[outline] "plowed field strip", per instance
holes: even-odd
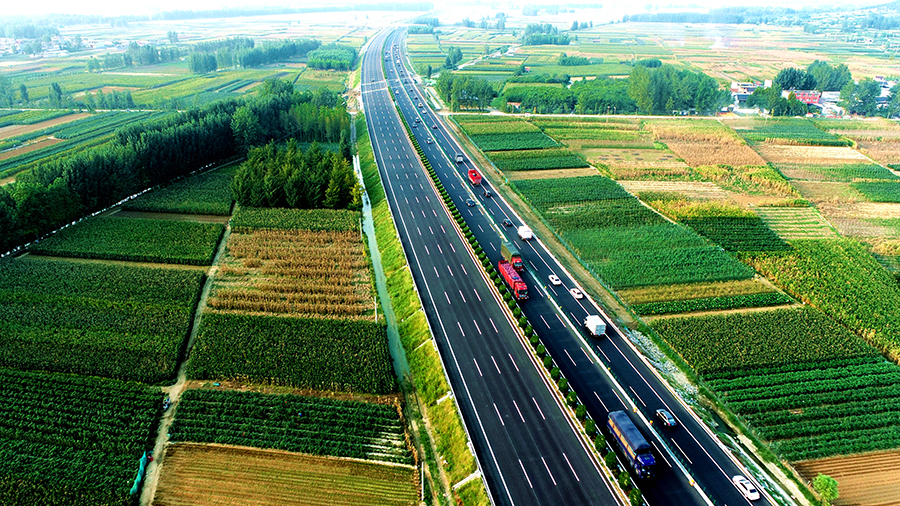
[[[900,451],[894,451],[868,453],[844,457],[835,457],[802,462],[795,464],[798,471],[804,478],[811,480],[821,472],[838,480],[840,497],[832,503],[836,506],[900,506]]]
[[[416,469],[406,466],[386,465],[268,450],[188,443],[179,443],[168,446],[162,462],[162,472],[153,504],[157,506],[200,506],[229,505],[233,506],[282,505],[355,505],[388,506],[417,504]]]

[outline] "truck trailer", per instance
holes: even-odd
[[[514,244],[506,240],[502,240],[501,245],[501,253],[504,259],[510,263],[516,271],[523,271],[525,267],[518,249]]]
[[[517,231],[520,239],[525,240],[529,240],[533,238],[533,232],[531,228],[525,225],[521,225],[523,226],[518,227]]]
[[[639,478],[649,478],[653,476],[656,463],[649,444],[632,421],[625,411],[614,411],[609,413],[607,427],[610,433],[622,451],[626,459]]]
[[[516,300],[524,300],[528,298],[527,286],[511,264],[506,259],[501,259],[498,263],[498,269],[502,277]]]
[[[477,170],[473,168],[468,170],[468,177],[470,181],[473,186],[480,186],[482,180],[482,176],[480,174]]]
[[[598,315],[588,315],[584,320],[584,326],[592,336],[597,337],[605,334],[606,329],[606,325],[604,320]]]

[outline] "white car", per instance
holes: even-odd
[[[569,290],[570,294],[576,299],[582,299],[584,296],[582,292],[577,288],[573,288]]]
[[[746,477],[739,475],[737,475],[732,477],[732,482],[745,498],[752,501],[760,499],[760,494],[751,482]]]
[[[557,275],[551,274],[549,278],[550,283],[555,286],[559,286],[562,285],[562,282]]]

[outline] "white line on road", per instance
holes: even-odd
[[[555,313],[556,316],[560,322],[563,326],[564,327],[566,326],[565,322],[562,319],[559,314],[560,313]]]
[[[452,243],[449,244],[453,252],[456,253],[455,247],[454,247]]]
[[[499,332],[496,327],[492,319],[493,318],[489,318],[489,322],[490,321],[492,326],[496,333],[498,333]],[[479,299],[480,301],[480,298]]]
[[[468,303],[467,302],[461,290],[459,290],[460,295],[464,303]]]
[[[523,416],[514,399],[513,402],[513,403],[523,423],[525,423],[525,421]]]
[[[549,476],[550,476],[553,483],[556,487],[557,484],[543,456],[542,455],[541,459],[544,464]]]
[[[493,404],[495,411],[502,425],[505,426],[505,423],[502,418],[496,405],[496,403]]]
[[[540,317],[545,324],[548,328],[548,329],[551,328],[549,324],[546,320],[543,315],[540,315]]]
[[[445,229],[444,229],[443,225],[440,225],[442,232],[442,233],[446,233]]]
[[[479,302],[480,301],[481,301],[480,295],[478,294],[477,290],[473,288],[473,291],[476,296]]]
[[[689,464],[693,465],[692,461],[691,460],[681,448],[678,444],[674,439],[671,439],[672,442],[678,449],[682,454]]]
[[[439,244],[437,246],[441,254],[443,254],[442,248],[441,248]]]
[[[664,460],[669,467],[672,468],[672,466],[669,462],[665,457],[664,452],[661,451],[657,445],[656,442],[651,440],[651,444],[656,448],[658,454],[663,457]]]
[[[465,334],[462,328],[460,323],[458,322],[457,322],[459,329],[463,337],[465,337]]]
[[[491,358],[498,372],[498,374],[502,374],[496,361],[493,355],[492,354]]]
[[[452,304],[446,291],[444,293],[446,298],[449,305],[453,305]]]
[[[508,355],[518,373],[519,371],[519,369],[512,356],[510,352]]]
[[[433,266],[436,276],[437,277],[439,278],[440,277],[438,272],[436,268],[436,266]]]
[[[483,377],[483,375],[480,369],[480,367],[474,357],[473,356],[473,361],[475,364],[480,376]]]
[[[629,384],[629,389],[631,390],[633,394],[641,403],[645,408],[647,407],[646,404],[631,386]]]
[[[464,264],[460,264],[460,266],[462,270],[466,276],[468,275],[466,270],[463,265]]]
[[[525,476],[530,488],[534,488],[526,471],[523,464],[522,463],[521,459],[519,459],[520,466]]]
[[[594,391],[594,394],[595,396],[601,404],[606,411],[609,412],[609,410],[596,391]]]
[[[455,276],[454,275],[449,265],[447,267],[449,272],[451,276]]]
[[[576,479],[576,481],[580,481],[579,477],[578,476],[570,462],[565,453],[563,453],[563,455],[572,472]]]
[[[475,324],[477,332],[478,330],[479,335],[483,335],[481,331],[479,325],[478,327],[477,321],[473,320],[474,325]]]
[[[545,416],[543,415],[542,411],[539,406],[535,398],[533,396],[532,398],[534,403],[539,412],[540,416],[541,414],[542,419],[546,420]]]
[[[567,349],[564,349],[564,351],[567,356],[573,364],[574,365],[577,367],[577,363],[575,363],[574,358],[573,360],[571,356],[568,352]]]
[[[417,228],[418,233],[421,237],[422,233],[419,227],[417,227]]]
[[[426,254],[430,255],[430,253],[427,247],[428,246],[423,245],[424,249],[425,247],[426,253]]]
[[[598,348],[600,347],[597,348],[607,361],[607,362],[611,363],[611,361],[607,355],[603,352],[602,348]]]

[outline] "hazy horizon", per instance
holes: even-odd
[[[149,15],[157,12],[177,10],[213,10],[235,8],[243,8],[247,9],[321,6],[321,2],[301,1],[278,1],[252,2],[210,0],[158,0],[152,4],[140,3],[134,4],[111,0],[95,0],[85,3],[78,3],[59,0],[47,0],[34,4],[23,4],[15,3],[4,6],[4,13],[0,18],[15,16],[41,16],[51,14],[78,14],[111,16],[134,15]],[[705,9],[718,7],[743,5],[747,3],[736,0],[687,0],[663,3],[642,3],[626,2],[622,0],[608,1],[598,0],[597,3],[620,10],[626,6],[629,13],[646,12],[646,5],[653,5],[655,9],[670,10],[688,9],[688,5]],[[493,6],[505,9],[519,9],[525,5],[542,5],[555,4],[564,5],[569,2],[536,0],[532,2],[519,2],[504,4],[498,1]],[[470,5],[483,8],[492,5],[482,1],[477,5],[470,1],[452,2],[443,2],[431,0],[437,11],[451,5]],[[851,1],[840,5],[876,6],[886,2],[874,1]],[[782,6],[783,2],[772,0],[763,0],[754,4],[758,6]],[[336,5],[359,3],[392,3],[387,0],[361,0],[361,2],[335,2]],[[822,5],[821,2],[810,1],[795,2],[796,8]],[[413,2],[418,0],[397,0],[403,3]]]

